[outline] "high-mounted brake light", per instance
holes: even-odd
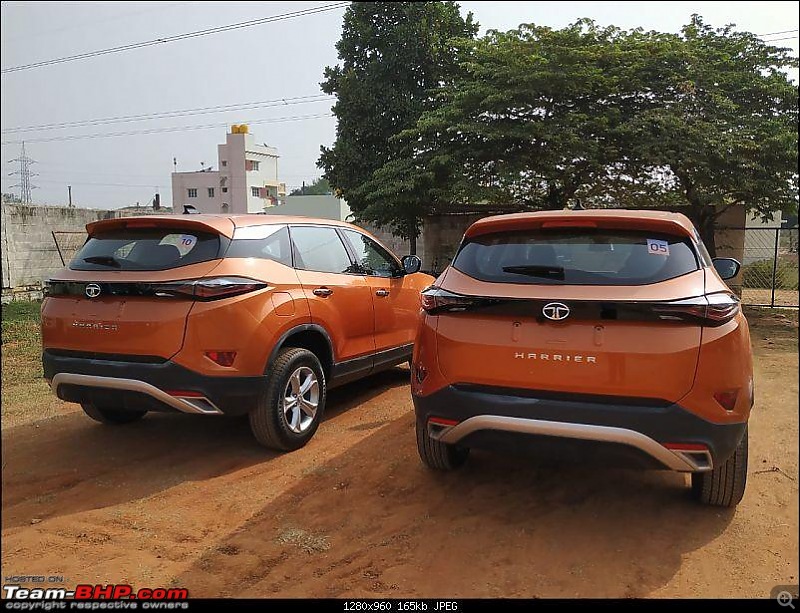
[[[576,220],[572,221],[568,220],[561,220],[557,221],[546,221],[541,224],[541,228],[545,229],[554,228],[597,228],[597,223],[590,221],[582,221]]]

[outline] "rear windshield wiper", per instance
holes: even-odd
[[[82,259],[84,262],[96,264],[105,265],[117,268],[121,268],[121,262],[113,256],[103,255],[105,256],[90,256]]]
[[[502,270],[509,273],[516,274],[538,277],[548,278],[556,280],[564,280],[565,276],[563,267],[556,266],[536,265],[514,265],[512,266],[504,266]]]

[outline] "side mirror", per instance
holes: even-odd
[[[418,272],[421,268],[422,263],[420,258],[415,255],[405,255],[401,261],[406,275],[407,274],[412,274]]]
[[[728,280],[734,278],[739,272],[741,265],[736,259],[730,258],[714,258],[712,261],[715,269],[719,275],[724,280]]]

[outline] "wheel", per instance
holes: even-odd
[[[748,432],[746,427],[742,438],[735,451],[727,461],[710,471],[692,474],[692,495],[702,503],[715,506],[730,507],[736,506],[740,502],[744,495],[747,477],[748,451]]]
[[[428,430],[426,425],[417,420],[416,427],[416,435],[418,452],[421,459],[426,466],[435,470],[448,471],[454,470],[462,466],[467,460],[470,449],[449,444],[445,444],[430,437]]]
[[[291,451],[301,448],[313,437],[320,423],[324,410],[326,395],[326,385],[324,373],[320,362],[314,353],[302,348],[287,348],[280,351],[274,363],[268,381],[257,406],[248,414],[252,432],[260,444],[273,449],[284,451]]]
[[[141,410],[120,410],[112,408],[98,406],[94,403],[86,402],[81,404],[82,409],[89,417],[98,422],[109,425],[120,425],[134,422],[139,420],[145,415],[147,411]]]

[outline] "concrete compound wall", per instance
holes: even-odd
[[[71,231],[82,232],[88,222],[119,216],[116,211],[2,203],[2,285],[3,289],[37,285],[62,265],[52,232]]]
[[[2,263],[3,301],[25,296],[40,287],[42,281],[61,268],[62,265],[52,232],[76,232],[74,239],[82,243],[86,224],[96,220],[125,216],[146,214],[146,211],[84,209],[74,208],[2,203]],[[423,261],[423,270],[437,274],[448,264],[460,242],[466,228],[482,216],[477,214],[432,215],[425,221],[421,235],[417,242],[417,253]],[[741,260],[744,249],[744,210],[728,210],[720,219],[720,230],[717,240],[719,255],[736,257]],[[410,252],[409,242],[400,239],[383,229],[365,225],[366,229],[400,257]],[[339,199],[330,198],[331,202],[325,202],[331,209],[325,217],[340,218],[345,217]],[[287,207],[286,213],[302,214],[304,208],[313,204],[304,201],[304,197],[298,197],[295,207]],[[741,285],[738,278],[729,283],[736,289]],[[315,214],[319,216],[318,206],[313,206]]]

